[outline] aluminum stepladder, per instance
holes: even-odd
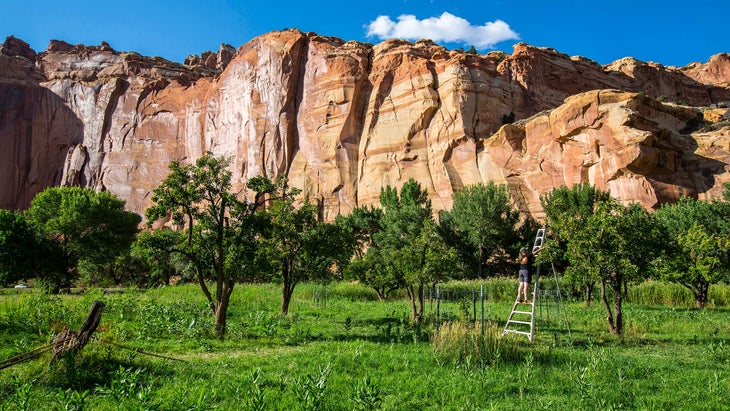
[[[527,336],[530,342],[533,341],[535,325],[535,306],[538,293],[537,293],[540,274],[540,266],[538,264],[534,274],[534,282],[532,294],[529,304],[525,304],[516,299],[502,334],[503,336],[509,333],[518,334]],[[545,238],[545,227],[538,230],[532,250],[533,255],[542,248]],[[530,306],[528,311],[521,309],[526,305]]]

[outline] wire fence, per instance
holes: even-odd
[[[432,319],[437,327],[446,322],[461,320],[461,321],[486,323],[507,321],[500,317],[508,314],[503,307],[495,309],[496,302],[512,301],[517,292],[516,288],[507,290],[503,287],[489,287],[482,283],[477,286],[469,287],[445,288],[439,285],[435,286],[426,286],[423,291],[424,311],[424,316]],[[541,282],[537,292],[535,315],[537,319],[548,321],[559,321],[560,309],[558,303],[566,297],[548,281]],[[334,291],[329,291],[326,283],[313,288],[312,293],[314,305],[321,308],[326,308],[329,300]]]

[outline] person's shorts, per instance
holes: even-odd
[[[528,270],[520,270],[519,273],[519,281],[522,282],[531,283],[531,276]]]

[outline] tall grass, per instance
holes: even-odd
[[[483,329],[480,323],[468,323],[464,321],[455,321],[449,323],[445,323],[436,330],[431,340],[433,349],[436,357],[441,364],[482,366],[497,365],[503,362],[514,362],[521,359],[521,352],[518,340],[509,336],[502,338],[502,329],[496,324],[485,324]]]
[[[681,307],[695,307],[695,301],[691,291],[686,287],[679,284],[652,280],[648,280],[640,284],[630,287],[627,300],[636,304],[655,305],[663,305]],[[726,306],[730,305],[730,285],[722,283],[710,286],[708,294],[708,302],[710,306]]]

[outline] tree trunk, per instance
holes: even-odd
[[[480,244],[479,249],[479,253],[477,271],[477,275],[479,279],[483,279],[484,254],[482,246]]]
[[[592,294],[594,286],[594,283],[590,283],[586,285],[585,292],[585,308],[590,307],[591,297],[592,299]]]
[[[202,269],[200,267],[197,263],[195,265],[198,282],[200,287],[208,302],[209,306],[212,310],[215,315],[215,304],[212,296],[205,282]]]
[[[282,314],[287,315],[289,309],[292,293],[289,289],[287,285],[284,285],[283,289],[282,290],[282,301],[281,310]]]
[[[605,280],[601,279],[601,299],[605,308],[607,316],[607,323],[611,334],[616,334],[616,328],[614,323],[614,319],[612,314],[612,310],[607,298],[606,291],[606,285]]]
[[[695,304],[697,309],[703,309],[705,306],[708,300],[709,283],[703,281],[698,283],[695,289],[693,289],[693,293],[695,298]]]
[[[292,270],[289,264],[286,261],[282,266],[282,277],[283,281],[282,290],[282,301],[281,310],[282,314],[287,315],[289,310],[290,302],[293,293],[294,285],[295,285],[291,274]]]
[[[418,316],[416,302],[416,298],[415,292],[412,286],[410,285],[405,287],[407,288],[406,289],[409,297],[411,307],[412,315],[412,320],[417,321],[418,321]]]
[[[214,329],[215,333],[218,338],[223,339],[226,331],[226,323],[227,311],[229,303],[229,299],[224,296],[216,304],[214,318]]]
[[[622,309],[622,301],[623,299],[622,286],[621,282],[614,284],[614,307],[613,307],[615,323],[615,330],[614,334],[618,335],[622,335],[623,330]]]
[[[418,283],[418,315],[417,320],[419,323],[422,321],[424,313],[424,305],[425,307],[424,298],[424,285],[422,281]]]

